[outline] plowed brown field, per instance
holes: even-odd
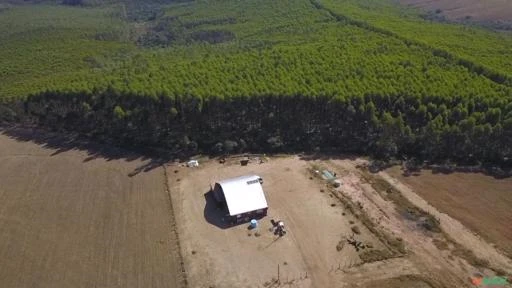
[[[171,229],[173,222],[168,194],[165,188],[164,169],[158,165],[137,174],[149,162],[134,157],[128,158],[117,156],[109,157],[89,150],[75,149],[67,143],[62,149],[56,148],[67,141],[54,138],[39,142],[38,135],[29,130],[0,132],[0,287],[10,288],[39,287],[57,288],[104,287],[182,287],[181,269],[176,239]]]

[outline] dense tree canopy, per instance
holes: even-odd
[[[449,159],[467,163],[489,162],[509,164],[512,158],[512,85],[509,64],[511,39],[483,29],[427,22],[410,10],[398,10],[382,1],[322,0],[274,0],[193,2],[156,1],[138,2],[119,0],[73,7],[66,5],[13,6],[0,13],[0,98],[5,103],[0,109],[2,120],[28,119],[51,127],[69,129],[123,145],[163,147],[183,153],[202,151],[230,153],[246,149],[279,151],[284,150],[321,149],[365,153],[384,158],[405,156],[438,161]],[[486,46],[498,47],[493,53]],[[479,41],[468,41],[469,35]]]

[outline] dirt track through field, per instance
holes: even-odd
[[[171,230],[172,218],[168,194],[166,195],[164,169],[158,165],[148,166],[149,159],[144,160],[132,155],[127,158],[97,154],[92,156],[90,151],[78,150],[59,139],[41,140],[38,135],[31,136],[31,131],[10,131],[0,135],[0,287],[16,288],[33,287],[63,288],[76,287],[182,287],[183,282],[176,236]],[[58,149],[59,141],[63,143],[63,149]]]
[[[493,177],[475,173],[434,174],[430,171],[424,171],[418,175],[405,177],[397,166],[381,174],[392,182],[406,195],[413,195],[414,192],[423,198],[416,196],[418,206],[423,206],[441,217],[446,218],[446,213],[459,221],[446,220],[442,222],[447,224],[447,229],[461,229],[462,224],[481,235],[484,239],[495,243],[509,255],[512,255],[512,231],[510,224],[512,220],[512,179],[494,179]],[[465,239],[481,252],[483,258],[494,255],[489,244],[482,244],[475,235],[466,235]],[[419,202],[424,199],[434,207],[429,208],[427,202]],[[512,269],[512,261],[508,260],[509,269]],[[463,232],[456,232],[460,239]],[[399,182],[390,178],[388,174],[396,178]]]

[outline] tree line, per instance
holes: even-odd
[[[147,96],[121,93],[110,87],[104,90],[91,93],[63,93],[52,91],[31,95],[21,102],[5,101],[1,106],[0,113],[2,121],[28,121],[58,130],[72,130],[99,140],[127,147],[159,147],[181,156],[196,153],[232,153],[246,151],[286,152],[309,151],[360,153],[383,159],[407,157],[423,161],[440,162],[448,161],[469,165],[491,163],[508,167],[512,167],[512,101],[508,99],[493,99],[482,97],[443,97],[385,96],[374,94],[353,97],[265,96],[260,97],[200,98],[191,96],[171,97],[165,95]]]

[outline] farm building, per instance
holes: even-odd
[[[218,202],[225,202],[229,213],[230,220],[237,223],[246,222],[253,218],[260,218],[266,216],[268,207],[262,186],[263,181],[262,178],[256,175],[249,176],[244,176],[225,180],[215,183],[213,190],[213,195]]]

